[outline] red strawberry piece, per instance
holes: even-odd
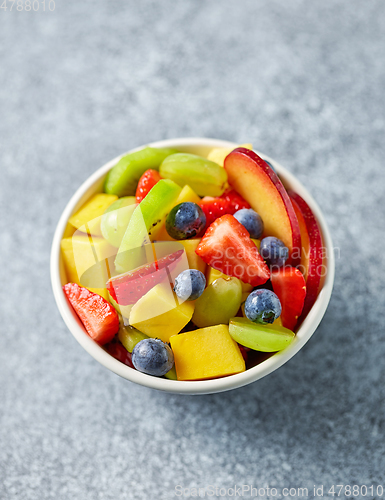
[[[244,359],[245,363],[247,363],[248,359],[248,353],[250,350],[250,349],[240,344],[238,344],[238,346],[242,355],[242,356]]]
[[[234,213],[230,202],[224,198],[218,197],[211,197],[207,196],[201,199],[200,205],[206,217],[206,229],[218,218],[226,214]]]
[[[244,226],[235,219],[233,215],[227,214],[213,222],[205,233],[195,252],[209,265],[227,275],[236,277],[253,286],[257,286],[266,282],[270,277],[270,270],[260,255],[256,246]]]
[[[136,191],[136,196],[137,204],[141,202],[152,188],[161,178],[159,172],[153,169],[149,169],[143,174],[139,180],[138,185]]]
[[[280,300],[282,308],[281,318],[283,326],[291,330],[293,330],[303,309],[306,295],[306,282],[301,272],[295,268],[290,266],[286,266],[271,273],[271,279],[273,290],[277,295]]]
[[[117,342],[111,342],[104,346],[107,352],[112,356],[119,361],[132,368],[134,368],[134,366],[132,362],[132,354],[127,351],[122,344],[121,344]]]
[[[119,317],[114,307],[101,296],[92,292],[85,288],[73,283],[69,283],[64,285],[63,289],[70,303],[82,322],[89,336],[101,345],[111,341],[119,329]]]
[[[168,280],[168,273],[176,266],[185,251],[181,249],[154,262],[142,266],[136,269],[110,279],[107,284],[107,289],[114,300],[120,305],[127,305],[134,304],[152,288],[158,284]]]
[[[232,211],[228,213],[234,214],[237,211],[241,209],[246,209],[250,208],[250,204],[239,194],[233,189],[232,190],[226,191],[220,198],[227,200],[230,204],[231,208]]]

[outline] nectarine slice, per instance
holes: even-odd
[[[300,261],[301,237],[298,220],[290,199],[281,181],[269,165],[253,151],[243,148],[237,148],[226,157],[224,164],[230,185],[240,194],[263,219],[265,230],[265,235],[274,236],[282,240],[289,250],[289,258],[287,263],[296,266]]]

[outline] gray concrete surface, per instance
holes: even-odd
[[[251,484],[255,487],[307,487],[311,499],[314,485],[324,485],[324,498],[332,484],[385,484],[384,292],[385,144],[385,4],[381,0],[308,2],[303,0],[140,1],[99,1],[67,2],[56,0],[55,11],[10,11],[11,2],[7,0],[8,10],[0,9],[0,241],[2,285],[0,289],[0,500],[68,500],[167,499],[175,497],[177,484],[185,488]],[[164,394],[136,386],[105,370],[83,351],[67,330],[55,306],[49,282],[49,249],[55,225],[71,193],[98,167],[125,150],[150,141],[183,136],[201,136],[253,142],[254,146],[282,163],[298,176],[322,206],[337,246],[341,249],[332,301],[320,328],[303,350],[277,372],[246,388],[215,396],[186,397]]]

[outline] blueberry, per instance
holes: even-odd
[[[281,315],[281,304],[277,295],[273,292],[267,289],[261,289],[252,291],[247,298],[245,304],[245,315],[250,320],[257,323],[272,323]]]
[[[134,348],[132,354],[132,363],[137,370],[146,374],[160,377],[164,375],[173,367],[174,361],[173,353],[170,347],[159,339],[147,338],[137,343]]]
[[[175,280],[174,290],[178,298],[182,300],[196,300],[203,292],[205,288],[206,284],[206,280],[205,276],[201,271],[193,269],[189,269],[180,273]]]
[[[251,238],[259,239],[263,234],[264,226],[262,219],[259,214],[254,211],[255,210],[251,209],[241,209],[235,212],[234,216],[247,230],[250,234]]]
[[[278,267],[282,267],[285,263],[289,255],[289,251],[282,241],[275,237],[267,237],[262,240],[260,246],[260,253],[262,257],[270,267],[274,266]]]
[[[202,235],[206,224],[206,217],[200,206],[192,202],[185,202],[177,205],[171,210],[166,219],[166,230],[171,237],[177,240],[182,240]]]

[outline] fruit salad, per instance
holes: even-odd
[[[286,190],[272,165],[257,155],[249,144],[233,149],[215,148],[205,157],[170,149],[146,148],[123,156],[107,174],[102,192],[95,194],[70,217],[61,245],[63,261],[67,278],[63,291],[89,336],[115,358],[133,369],[149,375],[183,381],[203,380],[235,375],[258,364],[295,341],[296,332],[313,305],[322,286],[323,266],[322,235],[317,221],[308,205],[297,193]]]

